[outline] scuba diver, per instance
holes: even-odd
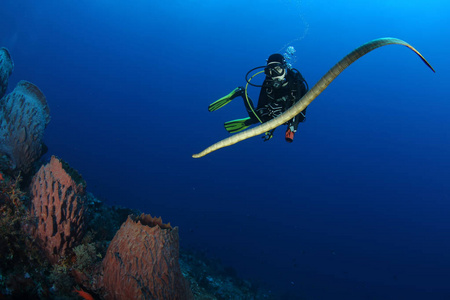
[[[271,54],[267,61],[267,65],[254,68],[246,74],[247,85],[245,89],[239,86],[230,93],[209,105],[208,110],[214,111],[222,107],[230,102],[237,97],[242,96],[249,117],[229,121],[224,124],[226,130],[231,133],[235,133],[245,129],[254,124],[259,123],[263,123],[279,116],[305,95],[308,90],[308,86],[305,80],[297,69],[289,67],[283,55],[279,54]],[[285,124],[288,126],[285,135],[285,140],[290,143],[292,142],[299,123],[305,120],[306,107],[300,114],[296,116]],[[255,110],[252,100],[248,97],[247,90],[248,85],[261,88],[257,106]],[[250,82],[253,77],[264,72],[266,76],[262,85],[255,85]],[[263,141],[269,141],[273,136],[274,128],[263,136]],[[248,79],[249,74],[258,69],[265,69],[257,73]]]

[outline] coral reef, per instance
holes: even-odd
[[[30,221],[26,214],[26,209],[22,201],[26,195],[19,189],[20,177],[14,179],[2,180],[0,186],[1,190],[0,199],[0,269],[7,269],[13,265],[18,258],[24,259],[15,255],[25,242],[22,232],[22,223]]]
[[[26,174],[32,171],[33,163],[38,159],[46,152],[46,148],[43,144],[43,137],[45,129],[50,120],[49,111],[45,97],[38,87],[26,81],[20,81],[12,92],[0,100],[0,170],[9,171],[21,172]]]
[[[136,218],[127,217],[131,215],[141,215],[138,211],[119,207],[106,205],[87,191],[85,195],[88,215],[85,220],[87,224],[86,233],[78,246],[66,250],[66,255],[57,262],[50,264],[46,255],[40,249],[26,229],[35,223],[27,208],[29,197],[19,186],[20,178],[12,178],[6,175],[0,181],[0,299],[81,299],[73,289],[83,290],[97,299],[111,299],[105,294],[109,293],[105,286],[101,286],[103,278],[115,271],[102,268],[108,262],[106,253],[109,244],[121,225],[125,226],[128,222],[137,223]],[[189,282],[193,295],[193,299],[204,300],[243,299],[265,300],[276,299],[271,293],[265,292],[255,284],[238,278],[230,268],[223,267],[219,261],[210,259],[205,255],[194,251],[180,251],[180,265],[181,273]],[[154,228],[144,224],[152,220],[159,225],[153,230],[167,232],[173,229],[162,223],[160,218],[152,219],[145,215],[140,225],[131,225],[136,226]],[[124,264],[133,264],[126,255],[121,255]],[[144,230],[135,232],[135,234],[148,233]],[[139,250],[130,244],[128,249]],[[173,264],[177,261],[176,256],[171,258]],[[161,251],[167,253],[165,246]],[[138,252],[133,252],[137,257],[139,257]],[[154,265],[149,265],[148,270]]]
[[[219,260],[210,258],[202,252],[191,249],[181,251],[180,260],[180,266],[184,276],[190,283],[191,289],[196,300],[226,300],[230,299],[237,300],[273,300],[277,298],[269,291],[266,290],[256,283],[245,280],[238,277],[236,272],[233,268],[223,266]]]
[[[14,64],[12,60],[8,50],[4,47],[0,48],[0,97],[1,99],[4,95],[6,91],[8,85],[8,81],[10,76],[11,75],[14,68]]]
[[[31,188],[32,199],[31,212],[38,220],[35,234],[41,246],[45,251],[50,262],[55,263],[65,256],[68,250],[73,248],[81,242],[86,227],[85,218],[86,214],[85,183],[79,175],[65,163],[53,156],[48,164],[42,167],[33,178]],[[72,178],[71,174],[76,174]]]
[[[108,248],[106,256],[103,261],[103,280],[102,285],[107,291],[104,299],[184,299],[193,299],[190,289],[181,272],[179,264],[179,243],[178,228],[163,224],[160,218],[153,218],[143,214],[135,219],[129,217],[116,234]]]
[[[33,218],[31,218],[26,207],[28,200],[27,194],[20,189],[20,184],[23,179],[19,176],[13,178],[0,174],[0,282],[0,299],[3,294],[11,294],[16,299],[26,299],[30,295],[40,296],[41,298],[45,298],[45,293],[41,283],[47,281],[41,270],[49,267],[48,263],[42,259],[42,254],[36,246],[32,237],[28,235],[25,229],[33,223]]]
[[[36,172],[35,165],[46,149],[42,141],[44,131],[50,119],[49,111],[45,97],[35,85],[22,80],[10,94],[0,99],[0,299],[80,299],[80,296],[86,299],[158,299],[171,300],[208,299],[212,300],[231,299],[272,299],[264,293],[258,293],[254,285],[238,279],[235,275],[216,271],[224,269],[193,254],[186,254],[180,259],[178,228],[165,224],[161,220],[131,209],[107,206],[86,190],[86,183],[79,173],[63,161],[54,156]],[[9,52],[4,48],[0,48],[0,96],[4,96],[13,65]],[[31,182],[29,189],[20,189],[20,182]]]

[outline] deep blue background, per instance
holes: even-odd
[[[173,1],[51,0],[33,1],[2,0],[0,14],[0,45],[9,48],[15,64],[9,90],[21,79],[36,83],[46,96],[53,116],[45,137],[50,153],[61,157],[82,173],[90,191],[110,204],[118,204],[140,209],[180,227],[181,246],[200,249],[234,267],[242,277],[258,280],[289,299],[450,299],[450,185],[450,121],[449,55],[450,7],[447,0],[413,1],[276,0],[222,1],[178,0]],[[264,144],[258,136],[200,159],[192,159],[191,155],[228,136],[222,122],[246,116],[241,99],[213,113],[208,113],[207,105],[245,82],[244,75],[249,69],[264,64],[267,56],[289,44],[297,48],[297,62],[293,65],[300,70],[311,86],[335,63],[354,48],[372,39],[386,36],[401,38],[415,46],[437,70],[433,74],[413,52],[402,46],[387,46],[370,53],[346,70],[308,107],[307,122],[301,125],[293,144],[284,143],[284,128],[278,129],[270,142]],[[259,90],[251,89],[250,94],[256,99]]]

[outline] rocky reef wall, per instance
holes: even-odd
[[[161,218],[155,218],[130,209],[107,206],[86,191],[86,183],[79,173],[62,160],[54,156],[44,165],[38,160],[46,150],[43,140],[44,132],[50,120],[50,113],[45,96],[38,87],[28,81],[20,81],[11,93],[5,95],[14,64],[7,49],[0,47],[0,299],[77,299],[81,296],[86,299],[149,299],[184,300],[197,299],[257,299],[252,296],[231,296],[237,288],[225,288],[237,280],[216,280],[206,271],[204,262],[195,263],[194,255],[187,256],[192,265],[182,263],[180,268],[179,229],[163,223]],[[187,275],[194,288],[194,294],[183,274]],[[245,285],[246,295],[251,295],[250,288]],[[29,188],[19,188],[24,181]],[[223,296],[215,298],[213,294]]]

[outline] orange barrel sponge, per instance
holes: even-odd
[[[8,50],[4,47],[0,48],[0,97],[1,99],[4,95],[6,91],[8,85],[8,81],[10,76],[11,75],[14,68],[14,64],[12,60]]]
[[[194,299],[189,287],[181,272],[179,264],[179,242],[178,227],[173,228],[168,224],[163,224],[160,218],[153,218],[149,215],[142,215],[136,218],[129,217],[116,234],[109,246],[105,257],[102,263],[103,267],[103,280],[102,285],[105,291],[104,298],[117,300],[124,299],[148,299],[181,300]]]
[[[31,212],[38,220],[35,235],[38,242],[45,252],[51,262],[55,263],[67,254],[67,251],[80,243],[85,231],[86,200],[85,191],[86,183],[79,174],[66,163],[53,156],[47,165],[41,167],[32,179],[31,188],[32,199]]]
[[[38,87],[26,81],[20,81],[12,92],[0,100],[0,169],[18,172],[20,171],[26,174],[32,171],[33,163],[45,153],[46,148],[43,144],[43,139],[44,131],[50,120],[49,110],[45,97]]]

